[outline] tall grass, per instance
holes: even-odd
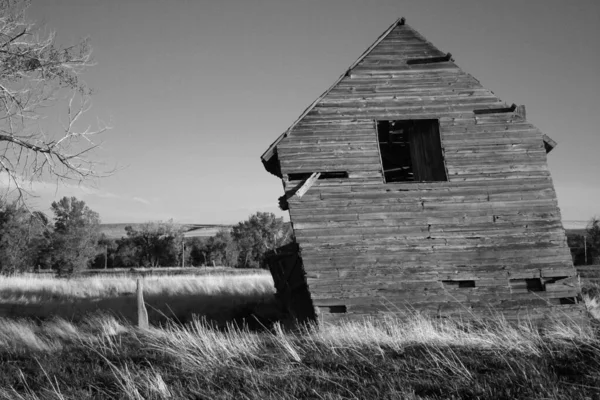
[[[582,289],[582,297],[586,306],[587,310],[592,317],[600,322],[600,284],[597,283],[587,282]]]
[[[479,398],[492,399],[559,399],[598,398],[600,394],[600,341],[592,328],[558,321],[542,332],[526,325],[514,326],[498,320],[476,325],[459,322],[432,320],[415,314],[410,320],[391,319],[309,327],[298,333],[286,333],[277,326],[269,332],[258,333],[234,326],[225,331],[216,331],[201,320],[195,319],[184,325],[172,324],[159,328],[139,330],[110,316],[96,317],[77,325],[59,320],[40,325],[23,322],[0,321],[0,354],[5,362],[0,365],[0,398],[47,399],[167,399],[171,398],[230,399],[364,399],[368,398],[413,399]]]
[[[59,279],[49,276],[42,276],[34,274],[24,274],[11,276],[0,276],[0,302],[19,302],[24,304],[39,303],[61,300],[67,301],[85,298],[108,298],[124,294],[134,294],[136,286],[136,277],[119,275],[111,276],[103,276],[81,277],[69,279]],[[197,295],[195,294],[210,295],[228,294],[232,296],[251,293],[262,294],[273,293],[273,285],[271,276],[266,272],[243,275],[207,275],[201,276],[193,275],[150,277],[143,278],[144,282],[145,294],[154,296]]]
[[[69,319],[80,319],[91,313],[102,311],[111,312],[132,321],[136,320],[136,278],[129,276],[99,276],[68,279],[32,275],[0,277],[0,316],[11,317],[30,317],[46,319],[52,315]],[[144,296],[148,309],[151,322],[165,321],[169,317],[184,321],[190,319],[193,314],[206,316],[221,323],[236,318],[236,314],[251,314],[255,305],[269,303],[273,306],[274,287],[271,275],[266,273],[253,273],[245,275],[188,275],[149,277],[144,278]]]
[[[70,280],[3,278],[0,286],[3,302],[16,304],[15,311],[33,303],[43,309],[47,302],[66,308],[70,304],[81,308],[83,304],[103,304],[98,310],[107,312],[82,315],[77,321],[54,318],[44,321],[0,318],[0,399],[376,399],[600,399],[600,338],[596,323],[584,324],[560,318],[541,329],[530,323],[509,324],[500,315],[473,321],[431,319],[416,313],[407,319],[387,319],[306,326],[294,332],[284,331],[278,323],[261,331],[251,330],[231,316],[248,307],[248,301],[263,301],[274,293],[269,275],[219,277],[173,277],[145,278],[146,301],[157,306],[160,302],[193,316],[186,321],[164,321],[147,329],[137,329],[123,311],[129,298],[135,308],[134,279],[101,277]],[[584,292],[588,309],[593,313],[598,304],[596,287],[588,287]],[[221,330],[214,329],[214,320],[222,316]],[[194,313],[188,304],[202,302],[201,306]]]

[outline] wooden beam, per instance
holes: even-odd
[[[316,172],[311,175],[296,192],[295,195],[296,197],[301,198],[312,186],[318,179],[321,174],[320,172]]]
[[[477,109],[473,110],[473,113],[477,115],[484,114],[505,113],[511,112],[515,112],[517,108],[516,104],[513,104],[509,107],[497,108]]]
[[[452,56],[451,53],[448,53],[444,56],[438,57],[418,58],[414,59],[410,59],[405,62],[409,65],[424,64],[436,63],[443,62],[447,62],[452,60]]]
[[[526,120],[526,110],[525,105],[520,105],[516,107],[515,113],[519,116],[525,120]]]

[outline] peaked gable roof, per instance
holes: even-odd
[[[515,114],[525,119],[524,105],[518,107],[514,104],[510,107],[503,103],[490,91],[484,88],[477,79],[466,73],[454,64],[450,53],[444,54],[425,38],[405,23],[405,18],[398,18],[390,27],[385,30],[373,44],[369,46],[357,60],[353,62],[337,80],[312,103],[308,106],[289,128],[278,137],[260,157],[267,171],[281,177],[277,160],[276,148],[298,125],[306,117],[336,89],[347,78],[366,78],[374,77],[373,72],[377,70],[376,74],[393,74],[398,68],[398,61],[404,63],[412,72],[412,64],[417,64],[414,59],[424,57],[447,63],[446,69],[449,69],[472,81],[474,86],[485,91],[488,98],[487,104],[483,105],[484,108],[497,107],[512,111],[516,110]],[[419,56],[415,56],[410,44],[401,43],[395,44],[396,37],[392,34],[399,27],[414,37],[414,44],[420,46],[425,45],[426,51],[418,50]],[[390,65],[388,72],[385,65],[380,65],[380,58],[378,54],[372,61],[368,59],[372,53],[379,52],[380,45],[384,47],[381,51],[386,54],[384,58],[394,65]],[[557,144],[546,135],[542,136],[548,153]],[[387,41],[391,41],[393,49],[387,49]],[[387,93],[387,96],[393,96],[393,93]],[[368,63],[363,66],[363,62]],[[415,67],[423,67],[419,65]]]
[[[404,25],[405,21],[405,18],[399,18],[384,32],[380,36],[355,62],[353,62],[341,76],[323,93],[312,103],[309,105],[290,127],[273,142],[261,157],[263,163],[268,161],[274,154],[275,148],[302,119],[349,74],[349,72],[357,66],[364,58],[370,54],[377,45],[391,33],[393,29],[400,25]]]

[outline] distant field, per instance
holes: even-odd
[[[68,280],[35,274],[27,274],[22,276],[0,277],[0,316],[9,317],[28,317],[46,319],[53,317],[60,317],[72,320],[79,320],[92,313],[108,312],[131,321],[136,321],[136,276],[118,275],[76,277]],[[235,275],[223,274],[199,275],[148,276],[143,279],[145,300],[151,323],[163,322],[171,318],[182,321],[190,320],[193,315],[204,317],[219,324],[251,316],[254,308],[260,305],[263,309],[273,304],[274,289],[271,276],[266,270]]]
[[[120,276],[124,275],[139,276],[163,276],[186,275],[200,276],[205,275],[241,275],[264,274],[269,274],[269,272],[263,269],[247,269],[218,266],[214,267],[210,266],[202,267],[170,267],[148,268],[121,268],[99,269],[86,269],[76,273],[76,276],[84,277],[87,276]],[[50,271],[47,272],[42,270],[39,275],[49,274],[54,276],[54,272]]]
[[[231,225],[190,224],[181,224],[185,232],[184,237],[208,237],[213,236],[221,230],[231,228]],[[111,224],[101,224],[100,229],[109,239],[119,239],[126,236],[125,226],[131,226],[135,228],[141,225],[140,223],[113,223]]]

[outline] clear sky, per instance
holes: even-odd
[[[96,182],[94,190],[64,187],[56,190],[41,186],[35,204],[46,209],[55,196],[76,195],[101,214],[103,222],[136,222],[171,218],[180,222],[211,223],[236,223],[257,210],[277,212],[277,199],[282,193],[281,182],[263,169],[259,156],[392,22],[401,16],[442,51],[451,52],[457,64],[508,103],[526,104],[528,119],[559,144],[548,157],[564,220],[586,220],[600,211],[600,2],[596,0],[382,0],[33,0],[28,16],[56,30],[60,43],[68,44],[89,35],[97,64],[84,75],[84,80],[96,90],[91,116],[109,120],[115,128],[105,135],[103,148],[99,154],[109,166],[123,167],[117,174]]]

